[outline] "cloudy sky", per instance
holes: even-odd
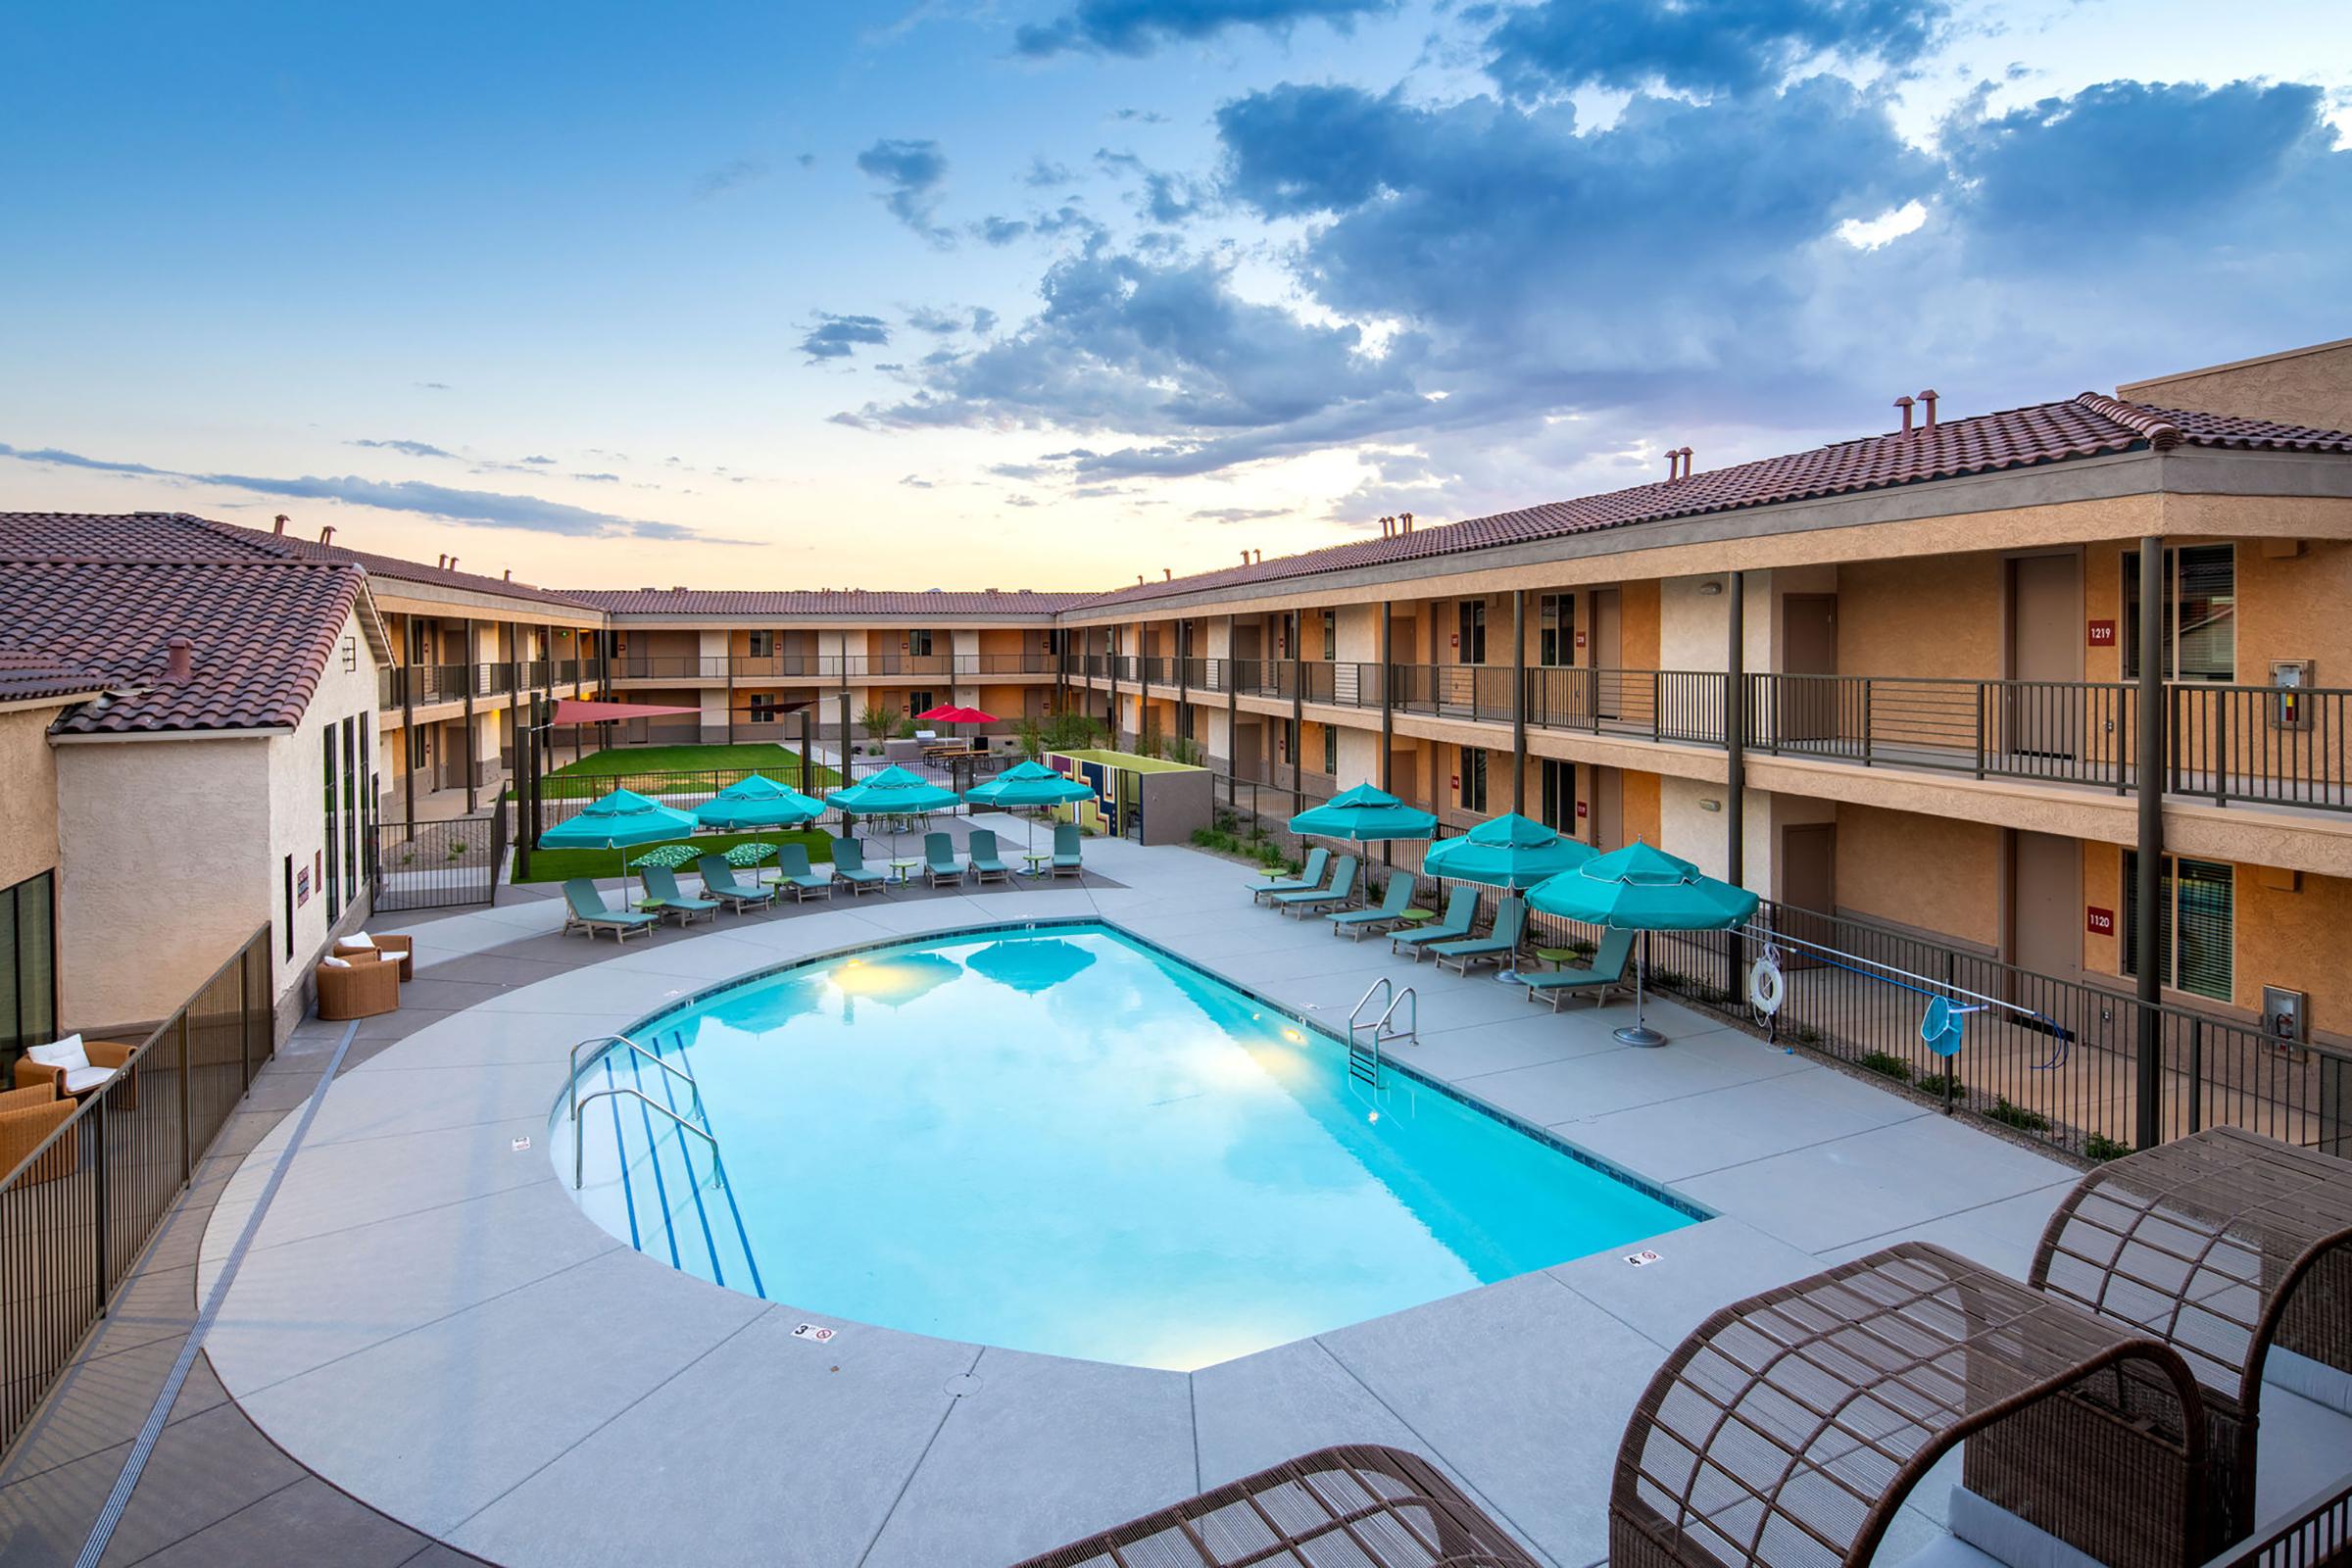
[[[565,586],[1102,586],[1329,542],[1399,509],[1442,521],[1663,476],[1666,448],[1691,444],[1701,468],[1887,427],[1893,396],[1935,386],[1948,415],[1999,408],[2352,332],[2352,7],[2313,0],[898,0],[654,9],[578,0],[560,5],[49,6],[12,22],[0,78],[0,510],[184,509],[266,526],[276,512],[359,545]]]

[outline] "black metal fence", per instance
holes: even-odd
[[[414,823],[378,821],[373,830],[374,849],[370,863],[372,908],[382,912],[493,903],[511,838],[512,803],[502,795],[487,813],[454,819]]]
[[[2265,1532],[2259,1532],[2208,1563],[2205,1568],[2330,1568],[2352,1560],[2352,1484],[2338,1484],[2319,1494],[2293,1514]]]
[[[19,1159],[0,1183],[0,1449],[16,1440],[91,1327],[106,1313],[114,1294],[274,1048],[270,928],[264,926],[135,1049],[126,1065]]]
[[[542,833],[616,789],[626,789],[687,812],[714,798],[721,790],[760,769],[740,765],[708,769],[667,769],[543,776],[539,781],[538,830]],[[803,757],[797,763],[767,776],[818,799],[891,767],[905,767],[959,794],[1023,760],[1018,753],[1001,751],[946,753],[928,758],[898,760],[880,757],[853,757],[846,767]],[[833,831],[840,830],[839,813],[829,812],[810,825]]]

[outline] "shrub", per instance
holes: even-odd
[[[1860,1057],[1857,1064],[1865,1070],[1900,1082],[1909,1083],[1914,1073],[1909,1064],[1898,1057],[1883,1052],[1871,1052]]]
[[[1947,1071],[1941,1073],[1924,1076],[1916,1080],[1915,1087],[1925,1093],[1942,1099],[1948,1094],[1955,1099],[1965,1096],[1965,1090],[1956,1073]]]
[[[2084,1141],[2082,1152],[2085,1157],[2095,1162],[2103,1162],[2122,1157],[2134,1152],[2132,1146],[2095,1132],[2087,1135]]]
[[[1026,715],[1019,719],[1016,726],[1016,745],[1022,755],[1029,760],[1036,760],[1041,758],[1045,749],[1045,727],[1041,720],[1033,715]]]
[[[889,737],[895,725],[895,715],[885,710],[869,705],[861,710],[858,719],[859,725],[866,733],[870,741],[879,743]]]
[[[1168,743],[1165,754],[1168,760],[1186,765],[1196,766],[1202,765],[1205,756],[1204,750],[1200,742],[1190,737],[1178,737]]]
[[[1987,1117],[2021,1131],[2037,1132],[2049,1130],[2050,1123],[2046,1117],[2036,1112],[2009,1102],[2005,1097],[1996,1097],[1995,1104],[1984,1112]]]
[[[1102,722],[1091,715],[1074,710],[1066,710],[1052,716],[1043,727],[1042,742],[1045,749],[1061,752],[1095,749],[1102,744],[1103,733]]]
[[[897,721],[895,728],[896,739],[911,739],[918,733],[917,721],[910,715],[902,715]]]

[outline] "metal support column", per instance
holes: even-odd
[[[1227,617],[1227,652],[1223,666],[1228,717],[1227,756],[1228,810],[1238,809],[1238,786],[1236,780],[1238,753],[1238,667],[1235,654],[1236,642],[1236,617],[1229,613]]]
[[[404,661],[401,670],[403,723],[404,827],[409,840],[414,840],[416,825],[415,799],[416,747],[415,710],[417,629],[416,616],[404,616]]]
[[[1106,649],[1104,664],[1109,686],[1107,702],[1107,715],[1108,747],[1114,751],[1120,748],[1119,724],[1118,639],[1117,626],[1105,627],[1104,637]]]
[[[516,837],[514,848],[516,881],[527,880],[531,869],[531,857],[537,846],[539,827],[539,807],[534,752],[527,746],[526,717],[517,698],[512,699],[510,711],[514,723],[514,780],[517,799]]]
[[[1381,706],[1380,754],[1378,775],[1380,789],[1393,794],[1393,763],[1394,714],[1392,670],[1393,602],[1385,599],[1382,603],[1378,648]],[[1393,846],[1389,841],[1382,841],[1383,867],[1393,865]]]
[[[2163,858],[2162,779],[2165,740],[2162,672],[2164,612],[2164,553],[2161,539],[2150,535],[2140,540],[2138,565],[2138,647],[2136,764],[2137,810],[2134,949],[2138,1006],[2135,1148],[2154,1148],[2163,1138],[2162,982],[2159,939]]]
[[[466,733],[464,756],[466,774],[466,815],[471,816],[478,809],[477,787],[478,773],[476,705],[476,693],[480,683],[474,619],[467,617],[463,620],[466,674],[463,720]]]
[[[1723,719],[1727,750],[1727,797],[1724,804],[1727,820],[1727,881],[1744,887],[1744,758],[1745,720],[1743,571],[1735,570],[1729,574],[1727,670]]]
[[[1293,816],[1303,810],[1302,774],[1303,728],[1302,631],[1301,612],[1295,607],[1290,612],[1289,648],[1293,693],[1293,716],[1289,747],[1294,798]]]
[[[1189,742],[1191,727],[1188,662],[1190,646],[1189,621],[1181,617],[1175,623],[1174,648],[1174,662],[1178,695],[1177,711],[1178,742]],[[1181,744],[1178,748],[1179,755],[1184,755]]]
[[[724,656],[726,686],[725,690],[727,732],[727,742],[731,747],[735,742],[735,709],[734,657],[732,651],[732,631],[727,633],[728,640],[727,650]]]
[[[814,797],[814,788],[812,753],[814,728],[812,716],[813,708],[812,704],[802,707],[800,716],[801,778],[799,788],[803,794]]]
[[[1525,816],[1527,755],[1525,712],[1526,706],[1525,589],[1514,589],[1512,597],[1513,683],[1512,725],[1514,762],[1512,810]]]

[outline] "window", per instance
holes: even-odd
[[[1571,836],[1575,833],[1576,763],[1551,758],[1540,760],[1540,820],[1546,826]]]
[[[2160,981],[2164,986],[2227,1002],[2233,998],[2233,873],[2230,864],[2165,858],[2160,866],[2157,937]],[[2137,852],[2123,853],[2121,972],[2130,977],[2137,975]]]
[[[323,893],[327,922],[331,925],[338,916],[340,905],[339,860],[333,852],[336,844],[338,811],[337,730],[331,723],[323,730],[323,759],[322,840],[326,850],[323,859]]]
[[[910,715],[922,713],[937,706],[934,694],[928,691],[909,692],[906,711]]]
[[[1539,633],[1538,665],[1545,667],[1565,667],[1571,664],[1574,642],[1574,598],[1568,594],[1543,594],[1539,601]]]
[[[1459,803],[1463,809],[1482,812],[1488,810],[1488,752],[1479,748],[1459,748],[1460,784],[1459,789]]]
[[[1323,773],[1336,776],[1338,770],[1338,726],[1322,725],[1323,747]]]
[[[54,919],[54,871],[44,871],[0,891],[0,1052],[18,1052],[28,1046],[49,1043],[56,1035],[57,983]]]
[[[430,759],[428,732],[420,725],[407,730],[407,749],[410,769],[422,769],[429,766]]]
[[[2222,544],[2167,549],[2163,557],[2162,656],[2161,679],[2228,683],[2235,679],[2234,598],[2234,546]],[[2139,552],[2126,550],[2121,557],[2123,599],[2123,676],[2135,680],[2139,672]]]
[[[358,772],[362,791],[359,802],[362,869],[372,887],[376,868],[375,813],[380,797],[380,786],[373,770],[373,723],[363,716],[358,725],[360,752]]]
[[[753,694],[749,700],[749,716],[752,723],[773,723],[777,720],[779,700],[774,694]]]
[[[1328,662],[1336,662],[1337,655],[1336,640],[1336,612],[1327,610],[1321,612],[1323,654],[1322,661]]]
[[[933,632],[927,628],[917,628],[909,631],[907,641],[907,651],[910,656],[919,657],[930,657],[933,652]]]
[[[775,633],[767,630],[752,630],[747,633],[748,645],[748,656],[753,659],[768,659],[775,655]]]
[[[1468,600],[1460,603],[1458,610],[1459,626],[1458,647],[1458,662],[1464,663],[1484,663],[1486,657],[1486,606],[1484,600]]]
[[[358,733],[361,723],[355,716],[343,719],[341,814],[342,823],[343,882],[354,902],[360,897],[359,858],[359,773]],[[328,853],[332,856],[335,849],[330,841]]]

